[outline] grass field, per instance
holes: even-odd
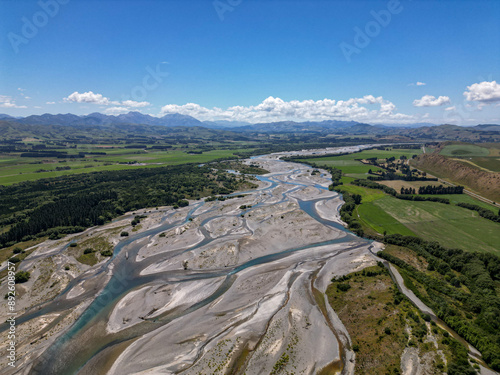
[[[500,172],[500,144],[489,144],[480,146],[471,144],[452,144],[444,147],[440,152],[441,155],[453,158],[476,168],[493,172]]]
[[[444,246],[458,248],[469,251],[489,252],[500,255],[500,225],[486,219],[479,217],[477,213],[460,207],[431,202],[406,201],[387,196],[372,203],[418,236],[428,240],[438,241]],[[376,221],[371,224],[376,225]]]
[[[452,204],[448,205],[434,202],[424,202],[403,200],[395,198],[384,193],[379,190],[366,188],[353,185],[341,185],[338,190],[354,194],[361,194],[362,202],[354,212],[364,229],[369,234],[397,234],[418,236],[433,241],[437,241],[447,247],[461,248],[468,251],[492,252],[500,256],[500,225],[480,217],[476,212],[459,207]],[[453,203],[461,202],[475,204],[491,209],[490,205],[478,201],[466,195],[440,195],[440,197],[447,198]]]
[[[347,280],[334,280],[326,290],[328,301],[343,323],[352,339],[353,349],[356,353],[355,373],[368,375],[377,374],[401,374],[401,356],[406,347],[417,347],[421,356],[427,353],[431,358],[425,365],[430,373],[439,373],[438,366],[445,367],[439,356],[435,354],[436,347],[423,338],[432,332],[436,337],[436,342],[439,349],[443,350],[446,358],[450,357],[449,349],[441,343],[443,331],[427,326],[416,309],[407,299],[397,300],[397,289],[387,271],[377,266],[347,275]]]
[[[374,230],[378,234],[383,235],[384,233],[389,234],[400,234],[404,235],[415,236],[416,234],[392,216],[384,211],[380,206],[373,202],[368,202],[360,205],[355,211],[359,216],[359,220],[361,224]]]
[[[354,178],[366,178],[370,169],[374,172],[382,171],[380,168],[364,164],[358,160],[363,159],[374,158],[383,159],[391,157],[399,158],[400,156],[404,156],[410,159],[413,155],[417,155],[421,153],[421,149],[395,149],[389,148],[385,150],[367,150],[357,153],[347,155],[324,157],[325,158],[302,159],[300,161],[305,163],[312,162],[321,165],[332,166],[342,170],[346,176]]]
[[[424,202],[401,200],[388,195],[379,190],[361,187],[349,184],[355,178],[366,178],[365,172],[374,166],[365,165],[354,159],[399,157],[403,155],[409,158],[422,152],[416,149],[406,150],[395,149],[391,150],[369,150],[358,153],[333,157],[318,158],[309,160],[319,165],[329,165],[341,169],[344,175],[341,180],[343,185],[338,187],[339,191],[362,195],[362,203],[355,209],[354,214],[367,234],[397,234],[418,236],[428,240],[440,242],[443,246],[460,248],[471,251],[491,252],[500,255],[500,225],[480,217],[475,212],[454,205],[459,202],[475,204],[494,211],[494,207],[463,194],[438,196],[450,200],[450,205],[433,202]],[[384,185],[392,187],[399,191],[401,186],[418,188],[420,186],[437,183],[426,181],[411,182],[399,181],[384,181]],[[446,147],[457,146],[449,149],[450,153],[462,146],[471,153],[482,154],[489,149],[472,145],[452,145]]]
[[[43,178],[50,178],[73,174],[101,171],[119,170],[182,164],[189,163],[205,163],[216,159],[234,156],[234,152],[243,150],[242,149],[205,151],[201,154],[188,154],[182,148],[165,151],[145,151],[141,149],[118,149],[92,148],[89,152],[106,152],[106,155],[88,155],[84,158],[63,160],[55,158],[24,158],[8,155],[0,156],[0,185],[9,185],[25,181],[31,181]],[[57,167],[70,167],[70,170],[56,170]],[[118,163],[132,163],[137,161],[138,165],[122,164]],[[75,153],[83,150],[79,148]],[[44,172],[36,172],[44,169]]]
[[[496,207],[490,204],[477,200],[466,194],[451,194],[449,195],[439,195],[440,199],[441,198],[449,199],[451,204],[462,203],[467,203],[476,205],[493,211],[497,213],[498,213],[498,209],[500,209],[500,207]],[[431,197],[434,195],[422,195],[422,197]]]
[[[448,145],[443,148],[440,153],[441,155],[455,157],[466,157],[477,156],[483,157],[491,155],[488,148],[482,147],[476,145],[468,144],[455,144],[451,145]]]
[[[342,192],[347,192],[351,194],[360,194],[363,200],[362,201],[363,203],[367,202],[371,202],[378,199],[382,198],[386,196],[386,194],[379,190],[366,188],[364,187],[353,185],[344,185],[338,187],[338,190]]]
[[[488,170],[494,172],[500,172],[500,158],[498,157],[476,157],[472,158],[472,160],[476,165],[480,167]]]

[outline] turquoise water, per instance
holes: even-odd
[[[321,218],[313,207],[316,201],[299,201],[300,208],[320,223],[346,232],[347,236],[337,239],[299,247],[253,259],[239,266],[210,272],[201,272],[189,274],[173,271],[168,273],[140,276],[139,272],[145,267],[145,260],[139,264],[132,261],[127,261],[122,253],[123,248],[127,248],[130,258],[134,259],[143,244],[140,241],[187,222],[197,209],[202,206],[204,202],[195,204],[184,221],[162,225],[131,237],[121,242],[115,247],[113,256],[115,273],[109,282],[88,308],[66,332],[45,352],[40,361],[35,364],[31,373],[38,374],[75,374],[90,359],[105,348],[128,339],[140,336],[157,328],[180,316],[190,313],[210,303],[221,296],[230,288],[238,273],[250,267],[275,261],[286,257],[295,252],[321,246],[360,240],[342,226],[336,223]],[[224,282],[212,295],[183,311],[158,317],[152,321],[148,320],[143,323],[121,332],[111,341],[105,339],[92,341],[93,348],[89,348],[84,351],[80,350],[83,343],[78,339],[96,324],[106,319],[111,310],[120,299],[132,290],[153,281],[172,282],[183,282],[218,277],[225,276]],[[209,243],[214,240],[207,237],[201,243],[189,248],[168,254],[171,256],[198,248]],[[270,186],[261,190],[263,192],[275,188],[279,183],[268,177],[256,176],[259,180],[270,183]],[[49,305],[31,316],[26,316],[26,320],[58,309],[55,305]],[[74,284],[68,288],[59,296],[61,307],[67,302],[69,308],[71,303],[64,299],[64,295]],[[296,183],[286,182],[286,184],[299,185],[296,190],[305,185]],[[165,254],[155,257],[159,260],[164,258]],[[260,203],[252,207],[249,211],[263,204]],[[290,191],[282,195],[285,200]],[[240,192],[231,195],[246,194]],[[147,264],[155,261],[154,257]],[[66,353],[63,358],[59,353]],[[325,189],[322,185],[317,188]],[[106,270],[103,266],[102,273]]]

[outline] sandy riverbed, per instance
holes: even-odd
[[[77,241],[90,236],[103,236],[121,249],[113,260],[104,260],[93,267],[81,265],[67,273],[62,266],[72,260],[65,246],[69,240],[45,243],[22,264],[35,275],[25,286],[27,298],[20,297],[20,306],[32,318],[21,324],[24,338],[19,342],[20,368],[24,373],[67,373],[68,369],[80,368],[78,374],[154,374],[271,373],[278,363],[285,370],[297,373],[317,373],[323,368],[344,368],[344,374],[353,374],[354,353],[348,350],[349,335],[333,310],[327,304],[326,311],[319,307],[313,287],[323,293],[332,277],[352,272],[374,264],[376,260],[369,250],[371,244],[312,216],[300,208],[300,201],[312,201],[315,213],[322,219],[339,223],[338,209],[342,202],[337,193],[328,191],[329,175],[311,174],[312,170],[306,166],[280,161],[280,153],[250,160],[271,172],[259,186],[244,197],[212,202],[190,202],[190,206],[175,211],[166,207],[136,211],[147,216],[133,233],[130,226],[131,214],[115,222],[74,236]],[[62,287],[52,296],[46,287],[37,291],[38,307],[32,307],[36,280],[49,269]],[[68,328],[93,300],[91,320],[80,322],[74,331]],[[354,151],[358,147],[305,152],[311,154]],[[96,303],[95,297],[102,290],[114,297]],[[119,236],[120,230],[130,230],[131,237],[125,240]],[[2,361],[1,374],[14,374]],[[50,340],[30,342],[48,332]],[[55,357],[54,347],[65,352],[64,358]],[[39,307],[41,316],[33,314]],[[64,317],[55,325],[56,317]],[[93,353],[83,349],[93,347]],[[109,292],[113,282],[115,291]]]

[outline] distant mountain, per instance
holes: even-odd
[[[5,114],[0,114],[0,120],[4,120],[15,119],[15,117]]]
[[[484,131],[500,131],[500,125],[492,124],[481,124],[476,126],[473,128],[479,130]]]
[[[427,123],[423,122],[421,123],[401,124],[402,123],[398,124],[394,123],[395,124],[383,124],[383,126],[392,127],[410,128],[429,127],[438,126],[437,124],[431,123]]]
[[[236,128],[232,128],[231,130],[239,132],[281,133],[300,133],[304,132],[321,133],[329,133],[334,132],[338,134],[349,133],[355,134],[362,133],[364,134],[379,133],[383,132],[383,127],[350,121],[346,121],[326,120],[328,121],[316,122],[302,122],[286,121],[267,123],[250,124]]]
[[[32,125],[59,125],[63,126],[86,125],[95,126],[118,125],[142,125],[165,126],[203,126],[202,122],[190,116],[178,114],[168,114],[160,118],[155,117],[137,112],[131,112],[115,116],[95,112],[84,116],[79,116],[71,114],[59,114],[55,115],[51,114],[34,115],[23,118],[16,118],[6,115],[0,115],[0,119],[7,120],[21,124]]]
[[[448,124],[438,125],[427,123],[405,124],[382,124],[374,125],[352,121],[327,120],[318,122],[310,121],[301,122],[285,121],[252,124],[238,121],[206,121],[202,122],[193,117],[176,113],[166,115],[162,117],[156,117],[138,112],[131,112],[115,116],[97,113],[81,116],[70,114],[52,114],[34,115],[22,118],[15,118],[8,115],[0,114],[0,121],[7,121],[10,127],[14,124],[40,126],[83,126],[107,130],[114,128],[128,126],[145,134],[151,126],[170,127],[191,127],[229,131],[242,135],[240,136],[278,133],[305,134],[321,136],[338,135],[344,136],[355,135],[365,135],[385,137],[397,136],[401,141],[408,138],[415,139],[440,140],[459,140],[473,142],[498,141],[500,137],[500,125],[494,124],[484,124],[466,127]]]
[[[187,115],[175,114],[168,114],[159,119],[161,123],[158,125],[171,126],[203,126],[203,123],[195,118]]]
[[[229,128],[234,128],[238,127],[251,125],[251,124],[247,122],[235,121],[220,120],[216,121],[203,121],[203,126],[210,128],[218,129]]]

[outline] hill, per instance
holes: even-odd
[[[438,177],[449,180],[458,184],[467,186],[481,195],[495,201],[500,201],[500,173],[496,172],[487,172],[467,165],[459,161],[451,159],[436,153],[431,154],[423,154],[418,156],[412,163],[416,168],[426,171]]]

